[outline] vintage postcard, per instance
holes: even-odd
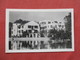
[[[8,53],[23,52],[61,52],[74,51],[74,13],[73,9],[6,9],[6,26],[5,33],[6,31],[5,38],[5,52]]]

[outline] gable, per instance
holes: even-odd
[[[31,22],[26,23],[26,25],[39,25],[39,24],[33,21],[29,21]]]

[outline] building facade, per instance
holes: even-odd
[[[65,23],[63,22],[54,21],[50,20],[42,20],[44,21],[39,21],[40,26],[40,30],[43,31],[44,31],[44,36],[47,37],[49,33],[49,32],[52,28],[53,31],[54,29],[58,31],[60,30],[64,30],[65,32]]]
[[[13,26],[11,30],[12,34],[11,33],[12,37],[22,37],[23,33],[23,25],[22,25],[19,23],[13,23]]]
[[[51,29],[62,30],[60,29],[65,30],[65,26],[64,22],[53,21],[49,20],[44,20],[39,22],[41,29],[42,30],[47,30],[47,32]]]
[[[26,37],[30,38],[33,37],[31,38],[36,37],[34,38],[40,37],[40,28],[39,24],[33,21],[23,24],[17,23],[13,23],[13,26],[11,30],[12,34],[10,35],[13,37]]]
[[[29,22],[24,25],[24,27],[23,31],[26,32],[26,37],[30,38],[33,37],[31,38],[36,38],[40,37],[40,27],[38,23],[33,21]]]
[[[10,48],[15,49],[21,49],[26,48],[33,49],[38,48],[36,49],[48,48],[46,47],[49,43],[47,42],[51,39],[48,38],[49,30],[53,29],[60,30],[65,30],[65,26],[64,22],[60,22],[48,20],[42,20],[44,21],[34,22],[36,21],[31,21],[27,23],[23,24],[19,23],[13,23],[13,28],[12,26],[11,33],[12,31],[11,36],[13,37],[9,44],[11,44]],[[18,38],[13,38],[15,37],[20,37]],[[43,37],[41,36],[44,35]],[[23,38],[20,38],[21,37]]]
[[[24,24],[17,23],[13,23],[12,32],[12,38],[13,36],[18,37],[24,37],[33,38],[37,38],[41,37],[41,33],[43,30],[45,34],[43,35],[47,36],[49,31],[52,29],[56,29],[57,31],[61,30],[65,30],[65,23],[64,22],[60,22],[48,20],[42,20],[44,21],[39,21],[39,23],[32,21],[29,22]]]

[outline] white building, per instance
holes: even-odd
[[[24,24],[24,25],[21,25],[21,24],[16,24],[14,22],[12,31],[13,33],[12,33],[12,36],[20,36],[24,34],[25,35],[25,38],[14,38],[14,40],[12,42],[14,41],[13,46],[12,46],[13,48],[12,49],[18,49],[19,48],[19,49],[22,49],[22,48],[20,48],[20,47],[26,47],[26,48],[39,48],[40,49],[40,45],[42,45],[41,43],[43,42],[44,43],[45,39],[44,38],[42,39],[39,38],[40,37],[40,27],[39,24],[37,22],[31,21],[30,22]],[[24,45],[25,42],[26,46]],[[48,39],[47,39],[46,42]],[[35,38],[37,38],[35,39]],[[19,47],[19,46],[21,46]]]
[[[18,32],[17,34],[18,27],[17,29],[18,24],[13,23],[13,26],[11,30],[11,36],[17,36]]]
[[[24,37],[37,37],[35,38],[40,37],[40,31],[44,31],[42,30],[46,31],[46,33],[50,32],[48,31],[52,29],[61,30],[65,30],[65,23],[63,22],[58,21],[60,22],[57,21],[47,20],[42,20],[44,21],[39,21],[39,23],[32,21],[29,22],[24,24],[17,23],[13,23],[12,34],[12,36],[16,36],[20,37],[24,35],[26,36]]]
[[[22,25],[19,23],[13,23],[13,26],[11,30],[11,36],[14,37],[18,37],[22,36],[23,32],[23,25]]]
[[[48,38],[48,33],[50,29],[56,29],[56,30],[65,30],[65,25],[64,22],[51,21],[51,20],[43,20],[43,21],[39,21],[39,23],[36,22],[35,21],[30,21],[31,22],[25,23],[25,24],[20,24],[20,23],[13,23],[13,28],[12,28],[12,37],[21,37],[22,36],[22,37],[25,36],[25,38],[14,38],[13,48],[17,49],[19,47],[21,49],[22,46],[23,48],[26,47],[27,48],[31,47],[31,48],[37,48],[38,47],[38,49],[40,49],[42,44],[45,44],[48,45],[49,38]],[[41,32],[42,30],[46,31],[46,34],[44,35],[44,37],[41,36]],[[36,38],[36,39],[35,38]],[[26,46],[25,46],[26,45]],[[20,46],[20,47],[19,46]],[[43,46],[42,46],[43,47]]]
[[[45,29],[43,30],[47,30],[47,32],[51,29],[62,30],[60,29],[64,30],[65,29],[65,25],[64,22],[61,22],[49,20],[44,20],[39,22],[41,29],[41,30]]]
[[[45,32],[43,34],[46,38],[48,35],[50,30],[52,29],[56,29],[57,31],[61,30],[65,30],[65,26],[64,22],[55,21],[53,20],[54,21],[50,20],[41,20],[43,21],[39,21],[40,26],[40,30]]]
[[[24,27],[23,31],[26,31],[27,34],[26,37],[36,37],[34,38],[40,37],[40,27],[38,23],[33,21],[29,22],[24,25]]]

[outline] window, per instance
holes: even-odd
[[[52,28],[53,28],[52,24],[51,27]]]
[[[38,28],[38,26],[33,26],[36,28]]]
[[[44,44],[44,41],[41,41],[41,44]]]
[[[29,30],[28,29],[29,33],[33,32],[30,30]]]
[[[48,22],[49,25],[51,22]]]
[[[28,27],[29,28],[31,28],[30,24]]]
[[[23,29],[22,32],[23,34]]]
[[[58,26],[61,27],[61,25]]]
[[[22,27],[23,29],[23,26]]]
[[[20,34],[20,29],[19,32]]]
[[[17,27],[20,29],[20,26]]]
[[[32,43],[32,41],[29,42]]]
[[[47,26],[44,26],[44,28],[47,28]]]
[[[60,22],[59,22],[60,24],[62,23]]]
[[[48,27],[49,29],[49,24]]]
[[[37,29],[36,31],[35,29],[35,33],[38,33]]]
[[[55,28],[57,28],[57,25],[55,25]]]
[[[41,24],[46,24],[46,22],[42,22]]]
[[[62,25],[62,28],[64,28],[64,25]]]
[[[57,23],[59,22],[55,21],[53,22]]]

